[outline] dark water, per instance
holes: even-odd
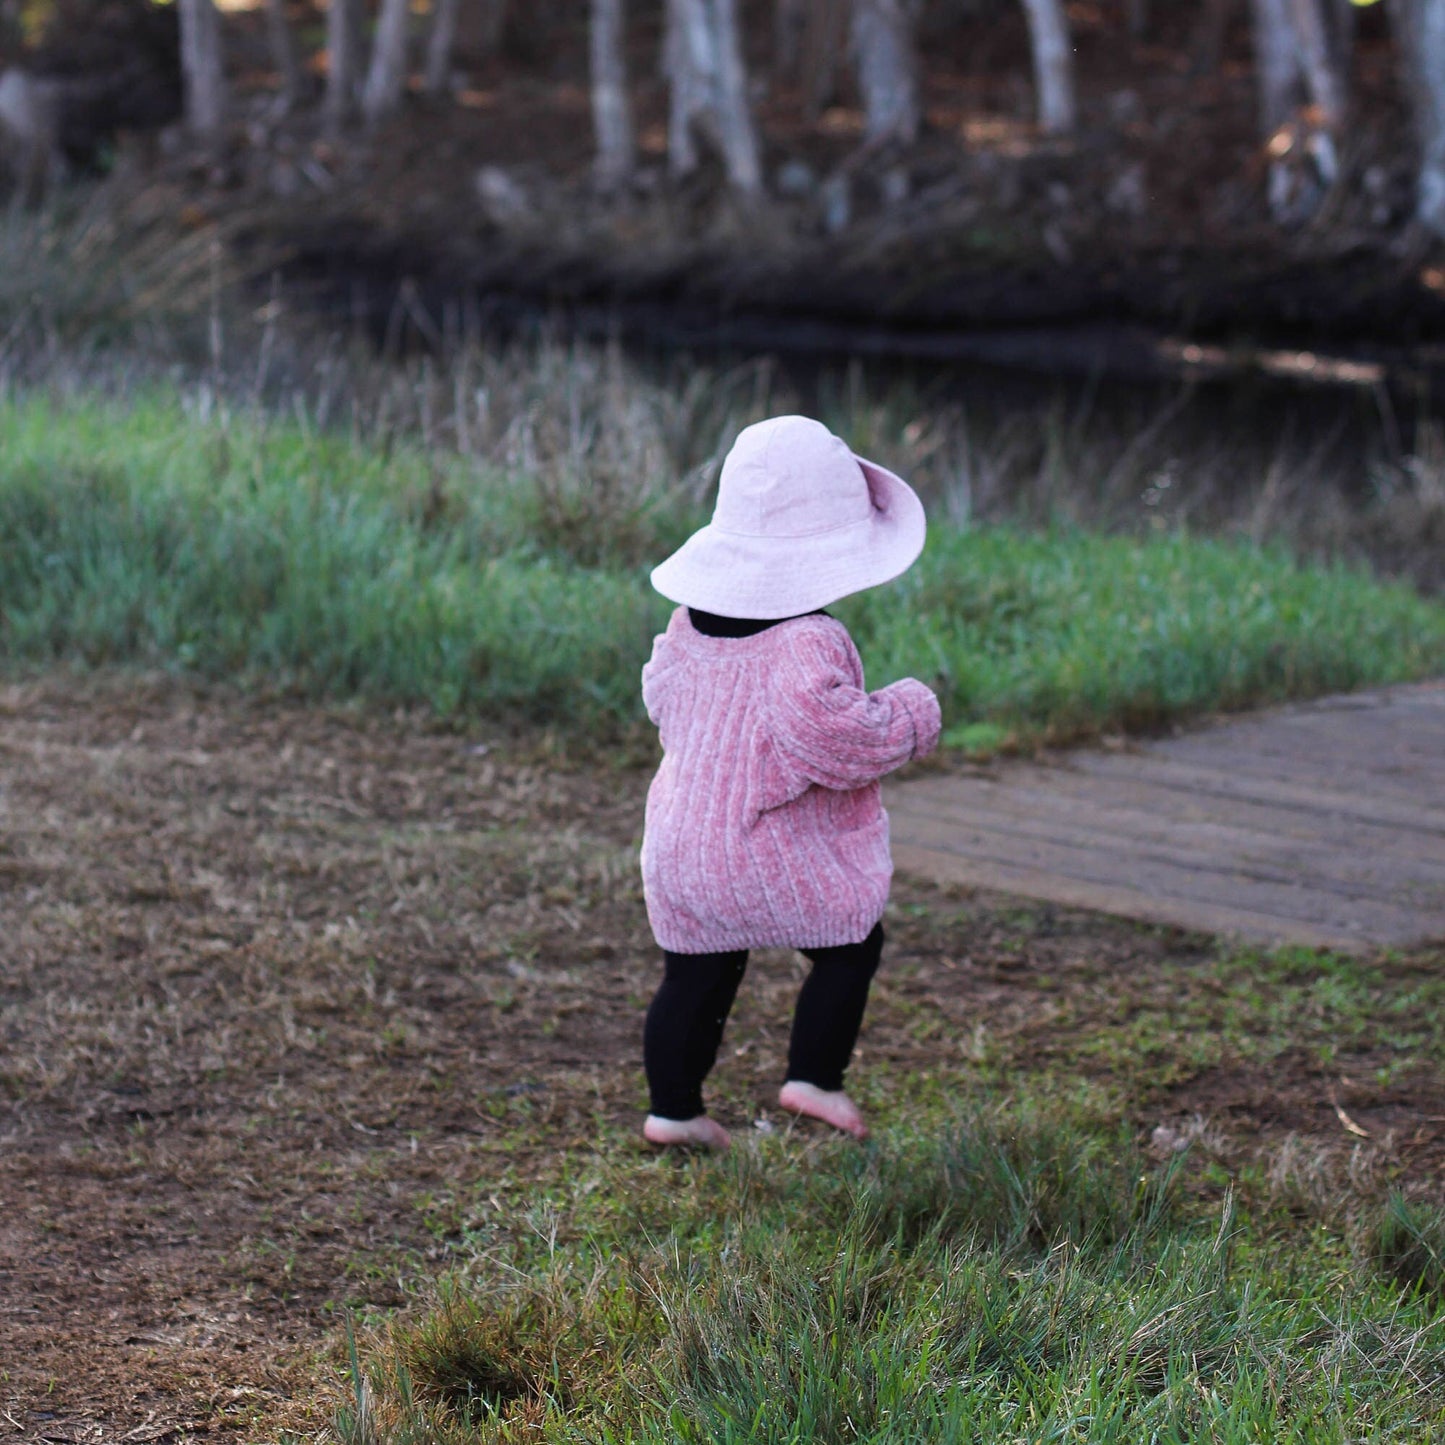
[[[731,392],[730,414],[801,409],[857,436],[861,418],[884,442],[879,460],[901,466],[936,496],[968,473],[972,514],[1042,520],[1060,515],[1112,528],[1176,523],[1282,541],[1309,555],[1350,556],[1436,592],[1445,586],[1445,512],[1432,501],[1433,476],[1445,476],[1445,346],[1377,342],[1358,329],[1335,346],[1189,336],[1124,321],[986,329],[860,322],[774,306],[730,309],[650,292],[589,300],[562,277],[552,292],[449,284],[439,277],[398,277],[389,264],[337,265],[334,253],[285,278],[291,299],[386,359],[445,358],[500,344],[536,341],[616,348],[648,380],[679,393],[698,381]],[[917,427],[935,438],[933,450],[909,435]]]
[[[900,388],[934,405],[981,405],[992,411],[1089,411],[1149,426],[1167,409],[1176,423],[1209,436],[1222,429],[1307,445],[1323,436],[1339,447],[1338,462],[1358,465],[1374,455],[1406,455],[1416,448],[1420,425],[1445,413],[1445,347],[1352,344],[1335,349],[1204,342],[1128,324],[976,330],[868,325],[779,312],[726,314],[652,298],[604,304],[549,303],[531,295],[448,291],[365,276],[331,277],[296,288],[302,304],[362,334],[383,355],[443,354],[464,347],[537,338],[619,346],[648,373],[662,379],[701,365],[725,371],[769,357],[778,378],[814,409],[852,388],[873,395]]]

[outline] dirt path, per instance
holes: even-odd
[[[634,1090],[616,1066],[633,1054],[641,959],[630,885],[605,896],[630,871],[636,790],[477,756],[474,743],[404,728],[358,728],[309,713],[207,707],[173,695],[87,696],[7,691],[0,709],[0,1269],[0,1398],[29,1433],[50,1414],[144,1425],[149,1417],[199,1433],[254,1414],[311,1423],[312,1369],[306,1355],[342,1301],[398,1302],[397,1272],[436,1248],[414,1201],[456,1176],[484,1171],[492,1126],[485,1106],[513,1086],[558,1085],[538,1098],[550,1132],[568,1129],[570,1100],[598,1088],[619,1109]],[[574,900],[592,892],[584,924]]]
[[[522,1179],[545,1158],[630,1138],[641,1108],[640,1020],[656,969],[633,862],[646,777],[634,771],[570,770],[413,723],[195,696],[168,687],[49,684],[0,690],[0,1440],[275,1439],[284,1429],[319,1438],[328,1425],[342,1307],[389,1308],[440,1267],[490,1179]],[[888,962],[863,1041],[863,1072],[884,1113],[928,1070],[967,1067],[960,1049],[983,1021],[1018,1057],[1045,1056],[1117,1004],[1111,979],[1158,996],[1210,955],[1201,940],[1083,914],[947,893],[900,881]],[[1219,1111],[1237,1130],[1341,1137],[1315,1068],[1307,1061],[1284,1078],[1214,1067],[1141,1105],[1143,1128],[1167,1112]],[[763,955],[745,987],[715,1096],[721,1117],[742,1124],[769,1105],[797,963],[788,955]],[[1345,1101],[1363,1119],[1445,1115],[1438,1082]],[[1441,1150],[1427,1132],[1406,1165],[1433,1168]]]

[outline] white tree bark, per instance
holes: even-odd
[[[428,40],[424,82],[426,94],[434,97],[443,96],[449,87],[460,5],[460,0],[439,0]]]
[[[747,77],[738,34],[736,0],[667,0],[667,31],[664,48],[664,63],[670,86],[669,161],[674,174],[684,175],[699,163],[693,133],[700,130],[720,151],[730,183],[744,194],[758,194],[762,188],[761,160],[747,96]]]
[[[1053,134],[1070,132],[1076,127],[1077,119],[1073,66],[1073,50],[1062,0],[1022,0],[1029,24],[1038,102],[1038,120],[1042,131]]]
[[[398,108],[405,90],[407,75],[407,47],[410,0],[382,0],[363,101],[363,110],[367,124],[376,124]]]
[[[853,0],[851,33],[853,54],[865,111],[865,133],[869,142],[879,143],[895,140],[910,144],[918,136],[922,112],[914,34],[917,10],[912,0]]]
[[[49,182],[63,179],[64,158],[60,143],[58,88],[53,80],[34,78],[17,66],[0,71],[0,164],[0,169],[9,169],[14,176],[20,197],[38,200]]]
[[[706,68],[708,57],[708,34],[700,0],[667,0],[666,23],[663,52],[663,68],[669,87],[668,155],[670,168],[675,176],[684,176],[697,168],[698,158],[693,132],[695,122],[707,113],[711,95],[711,78]]]
[[[744,62],[738,25],[736,0],[709,0],[718,66],[716,94],[717,129],[729,179],[742,193],[755,194],[763,189],[760,151],[749,102],[747,69]]]
[[[181,40],[181,58],[186,122],[194,134],[210,140],[218,135],[225,122],[228,100],[224,78],[219,17],[212,0],[180,0],[179,13]]]
[[[1311,100],[1319,109],[1325,128],[1337,133],[1345,119],[1346,91],[1327,16],[1320,0],[1290,0],[1290,16],[1295,33],[1298,57]]]
[[[628,91],[625,58],[625,0],[591,0],[590,42],[592,103],[597,145],[596,172],[599,182],[606,186],[616,186],[631,176],[635,163],[634,129]]]
[[[328,58],[327,88],[325,102],[326,119],[332,129],[340,128],[349,122],[354,114],[361,70],[364,11],[362,0],[329,0],[326,37]]]
[[[1251,0],[1260,130],[1263,137],[1268,139],[1290,120],[1300,103],[1304,78],[1291,11],[1292,0]]]
[[[1397,43],[1412,105],[1420,155],[1417,177],[1416,219],[1434,234],[1445,238],[1445,0],[1398,0],[1391,14],[1397,30]]]
[[[265,15],[269,48],[281,82],[277,100],[277,110],[283,114],[289,112],[299,99],[301,85],[301,72],[295,47],[285,13],[285,0],[265,0]]]

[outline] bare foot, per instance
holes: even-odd
[[[842,1091],[825,1091],[812,1084],[800,1081],[790,1080],[784,1084],[778,1096],[779,1104],[785,1110],[820,1120],[859,1139],[868,1137],[868,1129],[856,1104]]]
[[[645,1121],[643,1130],[644,1136],[649,1142],[660,1145],[699,1148],[725,1152],[730,1146],[730,1137],[726,1129],[706,1115],[700,1115],[688,1120],[680,1121],[649,1115]]]

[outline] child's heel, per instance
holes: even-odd
[[[790,1112],[819,1120],[859,1140],[867,1138],[869,1131],[858,1107],[844,1091],[825,1091],[807,1082],[791,1080],[783,1085],[778,1097],[780,1107]]]
[[[728,1150],[731,1140],[727,1130],[706,1115],[698,1115],[692,1119],[680,1121],[649,1115],[643,1126],[644,1137],[651,1143],[666,1147],[698,1148],[719,1152]]]

